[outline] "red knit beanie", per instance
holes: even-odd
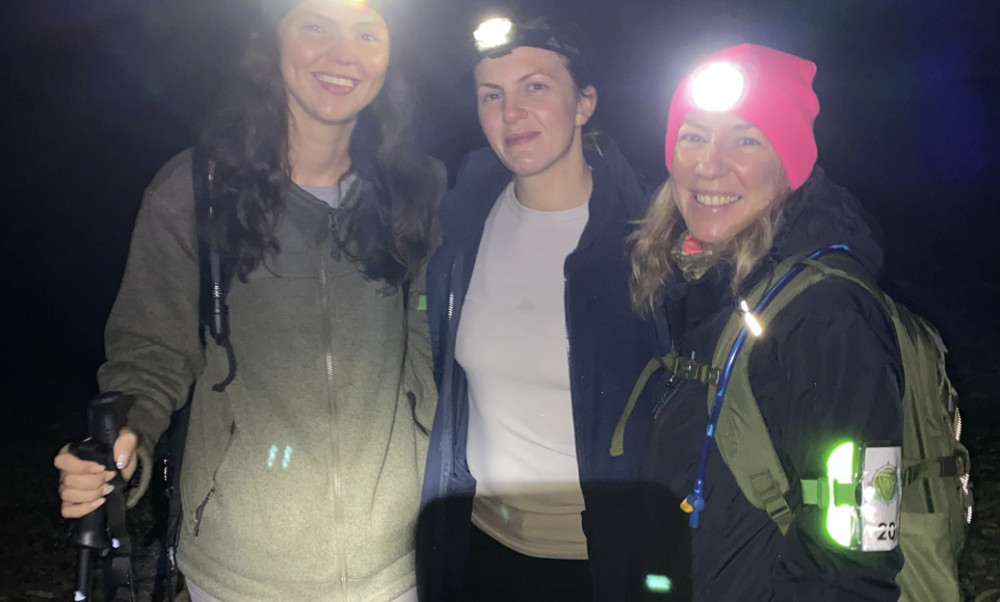
[[[672,170],[673,152],[681,123],[688,112],[697,109],[734,113],[755,126],[765,135],[782,161],[792,190],[799,188],[809,176],[817,160],[817,148],[813,131],[813,123],[819,111],[819,102],[811,86],[817,66],[808,60],[763,46],[743,44],[717,52],[703,61],[683,79],[673,96],[669,113],[665,146],[667,169]]]

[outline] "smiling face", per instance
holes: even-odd
[[[282,75],[287,94],[290,115],[296,127],[353,125],[358,115],[378,94],[384,82],[390,54],[390,38],[385,22],[376,11],[341,0],[307,0],[296,5],[278,24],[278,33]]]
[[[482,129],[490,145],[506,166],[518,177],[528,177],[557,170],[572,157],[582,156],[581,129],[591,117],[596,106],[596,93],[591,85],[581,91],[577,89],[562,57],[555,52],[535,47],[521,46],[502,57],[481,59],[475,70],[478,113]]]
[[[734,114],[693,110],[686,115],[678,131],[677,143],[674,149],[671,177],[679,209],[691,236],[705,244],[713,245],[730,241],[757,217],[770,210],[773,204],[788,191],[788,181],[779,157],[765,136],[754,126]]]

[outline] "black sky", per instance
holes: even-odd
[[[654,179],[663,179],[662,140],[670,91],[687,69],[711,50],[746,41],[769,45],[813,59],[820,67],[815,85],[823,107],[816,126],[821,160],[831,177],[855,192],[881,221],[887,234],[889,288],[938,322],[946,336],[973,346],[992,344],[977,328],[976,316],[994,310],[998,295],[998,179],[1000,164],[1000,3],[989,1],[898,1],[847,0],[670,2],[663,0],[579,1],[550,4],[581,22],[595,49],[601,129],[615,137],[635,164]],[[0,31],[2,181],[0,205],[0,275],[4,280],[3,330],[10,377],[90,379],[101,356],[100,332],[123,269],[129,234],[143,187],[165,160],[191,143],[197,125],[215,99],[233,60],[244,0],[2,0]],[[420,8],[406,52],[424,104],[420,142],[453,168],[464,153],[480,143],[463,56],[471,24],[494,5],[480,0],[409,0]],[[542,2],[520,2],[539,10]]]

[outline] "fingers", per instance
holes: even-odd
[[[93,499],[96,499],[106,484],[113,478],[115,473],[110,471],[96,474],[79,475],[70,473],[61,473],[60,478],[60,487],[70,490],[89,491],[93,491],[98,492]]]
[[[55,458],[53,464],[60,472],[59,494],[62,501],[61,510],[62,516],[70,519],[82,517],[102,505],[113,488],[108,482],[114,478],[116,473],[112,471],[106,471],[102,465],[96,462],[82,460],[70,453],[68,444],[61,449]],[[136,449],[138,438],[135,432],[127,428],[122,430],[115,442],[113,452],[116,464],[124,480],[128,481],[136,469],[138,464]]]
[[[66,518],[78,518],[90,512],[104,503],[104,497],[113,490],[113,486],[108,483],[116,473],[106,471],[101,473],[81,475],[63,472],[60,477],[59,494],[62,500],[61,513]]]
[[[71,519],[76,519],[86,515],[104,504],[105,498],[101,497],[93,502],[83,503],[76,503],[64,501],[61,506],[61,514],[64,518]]]
[[[75,488],[65,484],[61,484],[59,488],[60,496],[63,501],[75,504],[82,503],[90,503],[102,498],[114,490],[114,486],[109,483],[103,483],[94,488]]]
[[[123,428],[120,433],[114,444],[114,454],[116,465],[121,472],[124,480],[129,481],[137,466],[137,454],[134,452],[138,442],[138,438],[135,432],[127,428]]]
[[[62,500],[61,513],[64,518],[79,518],[89,513],[104,503],[104,496],[110,493],[108,482],[115,476],[114,472],[106,471],[102,465],[95,462],[82,460],[70,453],[67,445],[60,449],[52,464],[60,470],[59,496]]]
[[[104,467],[97,462],[82,460],[69,452],[69,445],[64,445],[55,458],[53,463],[55,467],[64,473],[81,474],[93,474],[105,472]]]

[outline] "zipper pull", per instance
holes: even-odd
[[[199,535],[200,527],[202,521],[203,513],[207,504],[213,496],[215,491],[215,485],[213,485],[208,492],[201,503],[196,507],[194,513],[195,517],[193,529],[193,533],[196,538]]]
[[[328,217],[329,221],[329,228],[331,235],[331,246],[330,255],[334,261],[339,262],[341,259],[341,252],[337,225],[334,213],[331,212]]]

